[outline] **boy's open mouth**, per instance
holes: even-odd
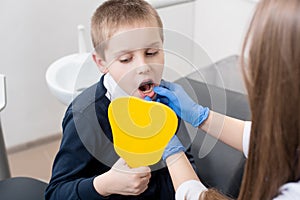
[[[153,89],[155,85],[154,84],[152,80],[148,80],[148,81],[143,82],[140,84],[138,90],[139,88],[140,93],[144,96],[148,96],[152,98],[154,95]]]
[[[154,85],[152,81],[150,80],[151,81],[147,81],[140,84],[139,89],[141,91],[146,94],[152,91],[153,87],[153,85]]]

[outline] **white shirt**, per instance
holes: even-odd
[[[280,194],[272,200],[299,200],[300,198],[300,181],[298,182],[293,182],[284,184],[279,190]]]
[[[251,127],[252,123],[249,121],[245,121],[243,135],[243,152],[245,157],[248,158],[248,152],[250,140]]]
[[[200,181],[191,180],[183,183],[179,186],[176,192],[176,197],[175,195],[176,200],[199,200],[200,194],[207,189]],[[279,189],[279,193],[281,193],[276,197],[272,199],[274,200],[299,200],[300,198],[300,180],[299,182],[295,182],[287,183],[280,187]],[[245,123],[243,135],[243,152],[246,157],[248,157],[248,152],[250,139],[251,127],[251,123],[250,121],[246,121]]]
[[[179,186],[176,192],[175,197],[176,200],[198,200],[200,195],[202,192],[207,190],[207,189],[200,181],[192,180],[188,180],[190,181],[186,181]]]
[[[105,74],[103,82],[104,86],[107,90],[106,95],[107,98],[112,101],[113,100],[119,97],[124,97],[129,96],[116,82],[108,72],[107,74]]]

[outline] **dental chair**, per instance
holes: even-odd
[[[47,185],[47,183],[28,177],[11,177],[9,167],[6,151],[1,124],[0,122],[0,199],[3,200],[40,200],[44,199],[44,191]],[[0,112],[4,109],[6,105],[6,95],[5,80],[5,76],[0,74]]]
[[[245,90],[243,87],[242,77],[238,65],[238,56],[230,56],[205,69],[193,73],[177,81],[187,92],[191,97],[195,96],[194,100],[200,104],[208,107],[212,110],[233,117],[244,120],[250,120],[251,115]],[[195,160],[197,174],[205,186],[209,188],[214,188],[226,195],[235,198],[238,196],[244,169],[244,165],[246,160],[243,153],[221,142],[197,128],[194,139],[190,139],[192,153]],[[205,82],[199,81],[199,72],[206,78]],[[215,75],[219,73],[219,77]]]

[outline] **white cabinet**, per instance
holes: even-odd
[[[164,33],[165,41],[164,39],[165,61],[165,68],[163,78],[167,80],[172,81],[192,72],[194,68],[189,64],[193,59],[193,44],[194,22],[194,17],[195,1],[158,1],[154,1],[148,1],[155,7],[159,7],[157,10],[163,22],[164,28]]]

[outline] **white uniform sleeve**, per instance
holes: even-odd
[[[243,152],[246,158],[248,157],[248,153],[250,140],[251,127],[252,123],[249,121],[245,121],[243,136]]]
[[[280,194],[272,200],[295,200],[300,199],[300,180],[299,182],[289,183],[283,185],[279,190]]]
[[[199,200],[199,195],[200,197],[201,192],[205,191],[208,189],[199,181],[194,180],[190,180],[181,184],[178,188],[176,192],[175,199],[178,200]]]

